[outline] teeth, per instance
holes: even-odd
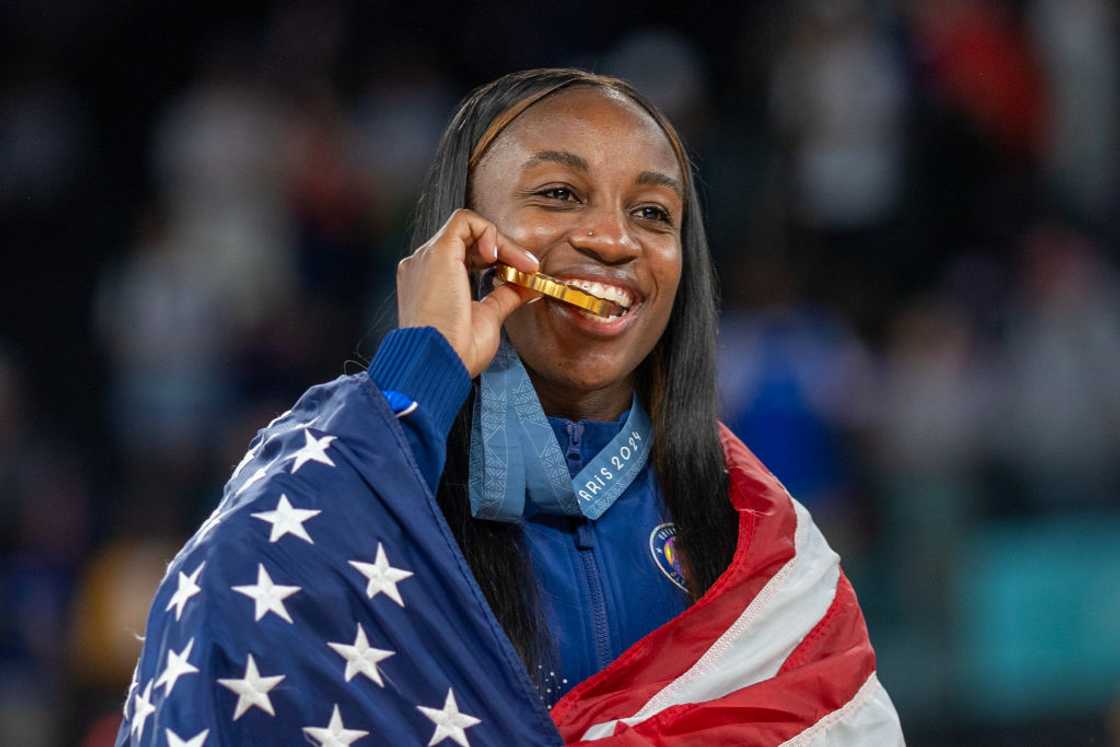
[[[616,303],[628,309],[633,304],[634,299],[630,292],[623,288],[594,281],[584,280],[566,280],[566,284],[583,290],[599,298]]]
[[[576,312],[585,318],[600,323],[609,323],[621,318],[621,315],[610,315],[606,317],[603,317],[581,309],[577,309]]]

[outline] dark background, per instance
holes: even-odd
[[[175,549],[209,512],[253,433],[313,383],[359,369],[392,316],[392,269],[403,252],[417,185],[450,112],[470,89],[514,68],[572,64],[629,78],[677,122],[697,164],[725,301],[720,344],[724,418],[811,510],[842,557],[860,595],[879,657],[880,677],[897,704],[910,745],[1120,745],[1120,294],[1116,275],[1120,197],[1120,15],[1110,0],[806,1],[732,4],[245,2],[219,10],[202,4],[9,0],[0,6],[0,202],[4,280],[0,316],[0,744],[111,744],[153,589]]]

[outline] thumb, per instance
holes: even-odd
[[[521,306],[539,297],[537,292],[511,284],[506,284],[497,287],[480,301],[481,305],[490,309],[494,313],[498,327],[504,323],[508,316]]]
[[[502,325],[512,312],[539,294],[530,290],[510,285],[503,285],[495,289],[480,301],[475,302],[471,323],[472,329],[472,342],[469,354],[463,357],[472,379],[489,365],[499,347]]]

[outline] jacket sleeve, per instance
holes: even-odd
[[[381,391],[403,428],[414,458],[429,488],[435,493],[445,463],[447,439],[453,422],[470,389],[471,381],[461,360],[441,333],[431,327],[398,329],[392,332],[383,340],[370,367],[370,376]]]

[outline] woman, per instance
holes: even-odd
[[[582,739],[621,744],[901,743],[897,716],[874,674],[874,660],[854,595],[808,515],[717,421],[714,361],[716,311],[711,269],[689,162],[672,126],[624,81],[571,70],[537,70],[506,76],[469,96],[444,135],[419,208],[414,247],[397,271],[399,329],[385,338],[367,374],[316,387],[258,435],[228,484],[222,505],[173,562],[157,597],[118,743],[218,744],[309,739],[321,744],[349,744],[366,737],[390,743],[558,744]],[[525,272],[545,272],[617,305],[606,319],[491,277],[498,261]]]

